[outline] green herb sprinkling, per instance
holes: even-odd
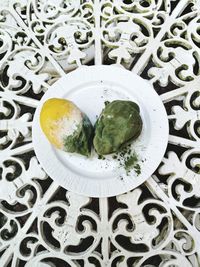
[[[98,159],[103,160],[105,160],[105,157],[101,155],[98,155]]]
[[[106,107],[110,102],[111,101],[106,101],[104,103]]]
[[[138,159],[136,155],[137,154],[133,154],[129,157],[127,157],[127,160],[126,158],[124,163],[126,171],[130,171],[134,166],[136,166],[137,161],[138,163]]]
[[[134,170],[137,175],[140,175],[141,173],[141,168],[138,162],[138,156],[135,152],[131,150],[131,145],[128,145],[121,150],[112,155],[112,158],[118,162],[120,168],[124,168],[128,176],[132,169],[133,170]],[[98,159],[100,160],[104,160],[107,158],[101,155],[98,155]],[[144,161],[143,159],[142,163]],[[122,180],[124,179],[122,178],[121,178]]]
[[[120,168],[124,168],[126,171],[127,175],[129,174],[132,169],[134,169],[135,172],[138,176],[141,172],[141,168],[138,162],[138,158],[137,154],[133,151],[132,152],[131,147],[132,146],[128,145],[120,151],[114,154],[112,158],[117,160],[119,163]]]

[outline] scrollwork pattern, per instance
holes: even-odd
[[[129,16],[125,16],[119,15],[107,21],[102,29],[102,39],[106,45],[113,48],[108,55],[111,58],[116,58],[119,65],[123,59],[126,62],[130,62],[132,59],[132,54],[139,53],[143,52],[148,44],[149,39],[152,35],[151,29],[148,25],[147,21],[136,18],[132,18]],[[145,29],[145,34],[143,33],[142,29]]]
[[[64,0],[58,1],[34,0],[32,1],[24,1],[27,2],[23,4],[19,1],[16,5],[16,1],[12,2],[13,7],[34,34],[43,45],[49,46],[52,38],[58,41],[53,43],[51,53],[53,52],[59,56],[55,58],[57,61],[65,70],[69,70],[75,68],[78,60],[78,65],[81,64],[80,59],[83,59],[83,63],[87,63],[94,56],[93,37],[92,39],[94,24],[94,4],[92,0],[86,1],[73,0],[73,1]],[[63,53],[59,58],[60,53],[67,50],[70,55],[66,61]],[[54,67],[49,66],[51,72],[54,71]],[[51,35],[51,40],[48,39],[49,35]],[[66,37],[66,32],[70,33]],[[26,16],[23,16],[25,12]],[[80,51],[84,49],[86,51]]]
[[[199,49],[200,36],[199,31],[199,1],[193,0],[176,1],[172,0],[81,0],[9,0],[2,3],[0,13],[0,162],[0,267],[35,266],[117,266],[122,267],[129,266],[148,267],[178,266],[199,267],[200,209],[199,205],[200,193],[200,136]],[[165,155],[158,169],[146,183],[128,193],[116,197],[98,199],[79,196],[60,187],[48,177],[34,154],[31,132],[34,113],[40,99],[49,86],[66,73],[84,64],[93,64],[97,55],[100,64],[117,64],[139,74],[150,82],[161,96],[167,111],[170,126],[169,145]]]
[[[76,63],[79,65],[80,60],[86,57],[86,53],[80,50],[90,47],[93,41],[93,31],[89,23],[81,20],[75,19],[71,20],[53,25],[49,30],[46,35],[45,42],[49,50],[49,52],[58,58],[62,57],[63,58],[68,55],[67,59],[68,63]]]

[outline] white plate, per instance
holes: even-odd
[[[159,97],[153,88],[144,80],[131,72],[115,66],[84,66],[66,75],[56,82],[45,94],[41,100],[34,117],[33,126],[33,142],[36,155],[42,166],[49,176],[65,188],[71,191],[84,195],[94,197],[106,197],[120,194],[130,190],[138,186],[151,176],[161,161],[167,146],[168,136],[168,123],[166,111]],[[119,167],[119,162],[111,157],[113,156],[107,156],[105,160],[99,160],[94,150],[91,157],[89,158],[76,154],[67,153],[56,149],[50,144],[40,128],[39,117],[41,108],[44,102],[50,98],[63,98],[72,100],[83,112],[87,114],[93,124],[105,105],[104,102],[119,99],[128,99],[137,102],[140,107],[143,124],[143,129],[140,136],[132,145],[133,149],[138,155],[141,168],[141,174],[137,175],[133,169],[127,176],[125,169]]]

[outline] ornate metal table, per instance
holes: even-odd
[[[200,266],[200,77],[200,0],[194,0],[60,0],[0,0],[0,98],[0,251],[0,266],[43,266],[121,266],[160,266]],[[135,190],[116,197],[98,199],[80,196],[63,189],[45,174],[35,155],[31,135],[33,115],[42,95],[60,77],[80,66],[95,64],[117,64],[138,74],[151,83],[163,101],[168,114],[170,128],[169,141],[166,153],[156,172],[143,184]]]

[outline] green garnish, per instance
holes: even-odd
[[[68,152],[75,153],[73,152],[81,154],[85,156],[90,156],[92,144],[92,140],[94,135],[94,132],[93,127],[88,117],[85,115],[83,118],[82,122],[79,126],[78,124],[77,130],[72,134],[74,135],[67,136],[64,141],[65,150]]]
[[[126,171],[130,171],[135,165],[138,161],[138,159],[136,155],[137,154],[134,154],[132,155],[126,159],[124,163]]]

